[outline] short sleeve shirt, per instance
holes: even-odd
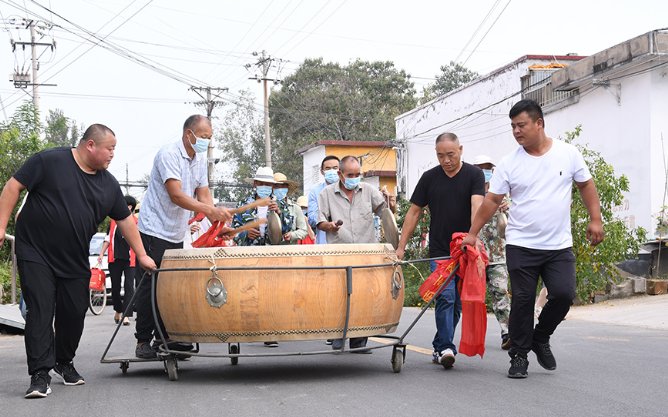
[[[484,175],[481,169],[464,162],[459,172],[453,177],[447,176],[440,164],[422,174],[410,199],[411,203],[421,207],[428,207],[430,211],[429,252],[430,257],[450,256],[450,243],[454,232],[467,232],[471,225],[471,196],[476,195],[484,196]]]
[[[208,187],[206,153],[196,153],[192,160],[185,151],[184,144],[180,141],[163,146],[156,155],[154,160],[147,191],[141,206],[138,227],[141,232],[174,243],[179,243],[183,241],[190,212],[172,202],[165,186],[166,182],[171,179],[180,181],[183,193],[194,198],[196,189],[202,187]]]
[[[496,167],[490,183],[489,191],[495,194],[509,194],[511,201],[506,232],[506,244],[541,250],[556,250],[572,247],[570,212],[573,181],[584,182],[592,178],[588,168],[581,154],[575,146],[559,140],[552,140],[552,147],[542,156],[531,156],[520,146],[513,152],[502,159]]]
[[[117,180],[107,170],[100,170],[93,174],[85,173],[77,164],[70,148],[53,148],[36,154],[29,158],[21,168],[14,174],[14,178],[29,190],[28,197],[16,223],[16,253],[18,259],[39,263],[50,267],[58,278],[90,278],[90,267],[88,258],[90,241],[100,223],[108,216],[115,220],[125,219],[130,213]]]
[[[378,242],[374,224],[373,213],[379,214],[387,205],[381,192],[368,184],[362,183],[354,191],[354,195],[351,202],[340,187],[340,182],[325,187],[318,196],[318,205],[319,209],[318,222],[336,221],[341,220],[343,223],[337,233],[326,231],[327,244],[350,243],[374,243]]]

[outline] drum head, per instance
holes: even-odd
[[[386,241],[392,245],[396,250],[399,242],[399,233],[395,218],[393,213],[388,207],[382,210],[380,218],[384,236]]]
[[[269,240],[272,245],[278,245],[282,240],[282,227],[280,218],[277,213],[273,211],[269,211],[267,214],[267,233]]]

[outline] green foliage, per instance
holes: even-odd
[[[419,295],[418,290],[423,281],[430,275],[429,262],[421,262],[410,265],[404,265],[403,270],[405,285],[404,306],[420,306],[423,301]],[[428,247],[423,247],[423,243],[428,233],[430,220],[430,214],[427,208],[425,209],[411,237],[407,242],[404,259],[408,260],[428,258]],[[402,229],[406,214],[411,205],[410,201],[402,199],[398,200],[397,215],[397,224],[400,229]]]
[[[0,297],[0,304],[7,304],[11,302],[11,263],[4,261],[0,261],[0,293],[3,297]],[[20,290],[20,284],[17,276],[17,303],[19,298]]]
[[[49,146],[60,147],[73,147],[77,145],[80,138],[79,128],[76,123],[76,121],[70,119],[65,116],[62,110],[57,109],[55,110],[50,110],[46,120],[45,139]]]
[[[263,114],[257,112],[257,108],[254,102],[254,98],[248,90],[239,91],[240,98],[232,103],[232,107],[224,113],[220,126],[217,130],[216,136],[224,139],[218,141],[218,145],[222,152],[222,158],[232,170],[230,174],[237,183],[243,183],[244,179],[253,177],[258,167],[265,165]],[[238,201],[249,193],[247,188],[227,189],[219,190],[215,190],[216,196],[224,201]],[[280,165],[273,168],[280,171]]]
[[[334,63],[325,63],[322,58],[305,60],[295,73],[285,78],[281,89],[272,93],[269,104],[272,135],[272,158],[275,169],[286,174],[290,178],[299,182],[303,178],[302,159],[296,156],[296,150],[306,145],[322,140],[388,140],[395,137],[394,117],[413,108],[416,104],[414,85],[405,71],[396,69],[392,62],[372,62],[357,60],[345,66]]]
[[[585,145],[575,144],[582,154],[595,182],[601,203],[601,211],[605,233],[605,241],[593,248],[586,239],[586,229],[589,222],[589,215],[580,197],[577,187],[573,187],[573,201],[571,209],[571,217],[573,240],[573,248],[577,261],[576,265],[577,293],[581,301],[588,302],[595,292],[603,290],[609,281],[616,281],[619,277],[614,266],[616,262],[637,257],[640,244],[646,239],[646,232],[643,228],[631,229],[621,220],[613,216],[613,207],[623,204],[623,193],[629,191],[629,181],[625,175],[617,176],[612,165],[606,162],[600,153],[589,149]],[[566,133],[566,141],[571,143],[581,135],[581,126],[577,126],[574,131]]]
[[[423,89],[423,96],[420,101],[423,103],[454,90],[478,77],[478,73],[468,69],[462,65],[451,60],[449,64],[440,67],[441,73],[436,76],[436,81]]]

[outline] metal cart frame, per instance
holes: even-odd
[[[239,358],[266,357],[301,356],[331,354],[356,353],[388,347],[392,347],[391,364],[394,373],[400,373],[406,357],[406,345],[404,341],[407,336],[438,296],[451,282],[459,268],[459,264],[456,265],[429,302],[422,306],[421,311],[400,337],[388,334],[371,336],[389,341],[380,345],[345,349],[345,342],[347,338],[353,289],[352,282],[353,270],[358,269],[383,267],[392,266],[396,268],[408,264],[450,259],[450,257],[437,257],[390,263],[347,266],[332,266],[244,267],[219,267],[215,265],[209,268],[202,267],[157,269],[150,274],[151,296],[151,305],[154,322],[162,343],[154,359],[144,359],[132,357],[107,357],[108,352],[121,326],[123,319],[134,305],[137,290],[133,295],[100,359],[100,363],[118,363],[123,374],[127,372],[130,362],[149,362],[162,361],[170,381],[178,380],[178,361],[193,357],[204,357],[229,358],[232,365],[238,365]],[[194,350],[186,352],[175,350],[168,348],[166,337],[159,325],[156,307],[156,274],[162,272],[212,271],[212,277],[216,277],[216,271],[245,270],[346,270],[346,310],[343,330],[341,337],[344,341],[341,348],[324,350],[245,354],[241,353],[241,343],[236,342],[228,343],[228,354],[222,354],[200,353],[198,342]],[[136,288],[140,288],[149,274],[145,272]]]

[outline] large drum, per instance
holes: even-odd
[[[341,337],[346,319],[348,286],[347,273],[352,272],[348,330],[347,337],[362,337],[394,332],[398,326],[404,299],[403,278],[395,252],[390,244],[347,244],[343,245],[312,245],[206,248],[165,251],[160,269],[208,268],[201,271],[160,272],[157,287],[157,303],[168,334],[172,339],[187,342],[239,342],[332,339]],[[263,270],[254,269],[236,270],[208,270],[214,265],[218,267],[271,268]],[[314,269],[272,269],[275,267],[314,267]],[[321,269],[332,266],[343,267],[339,269]],[[387,266],[357,267],[381,264]],[[356,267],[346,271],[347,266]]]

